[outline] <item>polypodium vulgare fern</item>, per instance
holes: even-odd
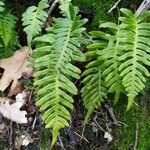
[[[104,60],[103,66],[104,64],[105,70],[104,69],[103,74],[105,77],[105,83],[108,88],[109,88],[108,92],[111,93],[115,92],[115,104],[118,100],[120,95],[120,93],[122,89],[122,85],[119,71],[118,66],[119,68],[120,62],[118,60],[119,52],[120,54],[120,49],[118,40],[120,32],[120,28],[114,23],[113,23],[107,22],[109,23],[104,23],[99,26],[102,28],[106,28],[107,30],[111,30],[112,28],[113,32],[111,33],[103,33],[104,37],[108,39],[108,43],[107,47],[100,51],[99,54],[100,55],[99,59],[102,60],[100,59]]]
[[[127,94],[128,98],[128,103],[127,110],[129,110],[135,99],[138,94],[142,91],[145,86],[146,79],[150,74],[147,67],[150,66],[150,46],[149,42],[150,34],[150,24],[147,19],[150,15],[149,11],[144,13],[137,17],[130,11],[126,9],[121,9],[122,15],[119,19],[119,24],[117,25],[113,23],[104,23],[99,26],[102,28],[106,28],[104,33],[104,29],[100,31],[92,32],[92,35],[94,42],[92,45],[88,46],[89,50],[87,57],[92,58],[89,64],[84,74],[83,75],[87,76],[83,79],[84,84],[85,84],[82,90],[81,89],[84,105],[87,110],[87,114],[86,121],[92,112],[92,111],[99,106],[101,101],[105,98],[101,96],[103,92],[96,98],[96,94],[98,95],[99,91],[97,90],[98,86],[94,86],[93,80],[94,75],[97,76],[97,73],[93,66],[96,66],[100,68],[99,71],[102,72],[99,76],[99,80],[95,81],[101,83],[102,88],[109,88],[105,96],[109,93],[116,92],[115,101],[119,99],[120,92],[124,89]],[[90,94],[93,90],[93,95]],[[95,95],[96,99],[93,99]]]
[[[121,63],[120,68],[119,66],[120,74],[121,78],[122,76],[122,83],[125,88],[126,93],[127,91],[128,101],[128,105],[127,109],[129,109],[134,101],[135,97],[144,89],[146,81],[146,77],[150,77],[150,74],[147,67],[145,66],[150,66],[150,45],[149,41],[150,35],[150,24],[147,20],[147,17],[150,16],[150,12],[143,13],[143,14],[138,17],[137,17],[130,11],[126,9],[121,9],[121,12],[125,15],[122,17],[118,17],[121,22],[119,26],[121,31],[119,37],[120,50],[122,51],[121,56],[118,58]]]
[[[87,122],[87,120],[93,111],[94,110],[100,106],[101,102],[103,102],[105,97],[106,98],[108,93],[112,93],[115,92],[115,101],[117,101],[119,97],[121,89],[121,79],[120,81],[118,66],[119,68],[118,55],[118,43],[117,41],[119,29],[117,25],[113,23],[107,22],[109,23],[104,23],[100,25],[101,28],[105,28],[114,30],[111,32],[109,31],[105,33],[106,32],[98,31],[94,31],[90,33],[94,42],[94,43],[88,46],[89,51],[87,53],[87,58],[91,59],[93,61],[90,61],[88,65],[85,67],[87,68],[83,74],[85,77],[83,80],[84,86],[81,90],[84,104],[87,111],[87,114],[85,118],[85,122]],[[95,78],[96,80],[93,79]]]
[[[77,9],[71,5],[70,6],[71,11],[67,11],[71,13],[68,18],[58,18],[54,20],[54,25],[47,29],[47,34],[44,35],[35,39],[39,43],[37,48],[34,51],[33,57],[34,57],[35,76],[35,80],[34,84],[36,88],[37,94],[37,105],[43,113],[42,117],[46,125],[46,128],[52,128],[53,133],[52,147],[56,141],[59,134],[60,129],[69,126],[69,122],[71,118],[70,111],[73,107],[73,102],[72,95],[77,94],[77,89],[71,79],[79,79],[80,77],[79,75],[81,71],[72,63],[75,61],[85,61],[85,57],[83,53],[79,50],[82,33],[85,29],[81,26],[86,23],[86,19],[81,20],[79,15],[77,17]]]
[[[48,16],[46,12],[43,10],[48,7],[47,0],[41,0],[36,8],[36,6],[34,6],[28,7],[26,11],[22,16],[23,26],[25,26],[24,31],[26,32],[27,36],[28,45],[32,45],[31,44],[32,39],[40,33],[41,29],[42,26],[44,22]]]
[[[104,67],[102,64],[103,64],[103,60],[101,60],[97,57],[99,57],[98,53],[108,45],[108,39],[105,35],[105,33],[97,31],[95,31],[91,32],[91,33],[93,40],[94,40],[92,44],[87,47],[91,50],[86,53],[89,63],[86,66],[86,70],[84,71],[82,75],[84,78],[82,82],[84,86],[81,91],[83,100],[87,113],[86,112],[85,123],[86,123],[88,119],[94,110],[99,107],[101,103],[107,95],[107,89],[104,80],[105,80],[103,75]]]

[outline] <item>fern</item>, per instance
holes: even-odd
[[[148,41],[149,41],[150,33],[150,23],[148,23],[146,19],[149,15],[150,17],[150,12],[147,12],[138,17],[137,17],[130,11],[126,9],[121,9],[121,11],[124,15],[125,16],[118,18],[121,22],[120,27],[119,43],[120,47],[122,51],[122,55],[121,55],[118,60],[122,62],[119,68],[119,69],[121,73],[120,75],[123,79],[122,78],[122,83],[124,86],[127,93],[128,99],[128,104],[127,109],[129,109],[134,101],[135,97],[144,89],[146,81],[146,77],[150,77],[150,74],[146,66],[150,66],[150,45]]]
[[[0,58],[4,58],[9,56],[13,54],[13,51],[19,44],[17,33],[16,30],[15,32],[17,18],[13,15],[9,11],[4,8],[3,10],[4,11],[0,13]],[[4,6],[3,4],[2,6]]]
[[[120,49],[118,41],[119,36],[120,32],[120,29],[116,24],[108,22],[109,23],[104,23],[99,26],[102,28],[106,28],[111,30],[112,28],[113,32],[114,33],[103,33],[108,39],[109,41],[107,47],[105,48],[101,51],[99,53],[100,56],[99,59],[103,59],[104,61],[105,70],[104,70],[103,74],[105,77],[105,83],[108,88],[109,88],[108,93],[114,93],[115,91],[115,104],[118,100],[120,95],[120,93],[122,89],[122,84],[120,76],[120,73],[118,68],[120,64],[119,60],[118,62],[118,57],[120,54]]]
[[[84,87],[81,89],[84,105],[87,111],[85,121],[87,120],[94,110],[100,106],[100,102],[102,102],[108,93],[115,93],[115,102],[117,102],[119,98],[121,90],[125,90],[128,97],[128,103],[127,110],[129,110],[135,99],[138,94],[142,91],[145,86],[146,79],[150,76],[150,74],[147,67],[150,66],[150,46],[149,42],[150,32],[150,24],[147,19],[150,15],[150,12],[146,12],[141,15],[137,17],[130,11],[126,9],[121,9],[123,16],[119,18],[119,24],[117,25],[113,23],[107,22],[109,23],[104,23],[100,25],[100,31],[92,31],[92,38],[94,41],[93,45],[88,46],[89,50],[87,56],[90,61],[84,73],[82,74],[86,77],[83,79]],[[105,29],[108,32],[104,32]],[[102,89],[107,89],[103,91]]]
[[[15,29],[16,22],[17,18],[9,12],[5,11],[6,12],[0,13],[0,38],[2,39],[3,43],[4,46],[7,47],[8,47],[8,46],[14,38],[16,34]]]
[[[85,78],[81,81],[84,85],[84,86],[81,90],[83,101],[87,112],[86,115],[85,119],[85,123],[87,123],[88,120],[93,111],[100,106],[101,102],[103,102],[104,98],[106,98],[107,94],[107,89],[105,84],[105,80],[103,75],[104,67],[102,64],[104,63],[102,59],[99,59],[99,55],[98,53],[108,45],[108,39],[105,35],[104,33],[97,31],[93,31],[92,33],[91,31],[92,38],[95,39],[92,44],[88,46],[88,49],[90,49],[86,54],[87,57],[89,62],[86,67],[86,69],[83,73],[82,76]]]
[[[85,57],[81,51],[79,50],[82,33],[85,29],[81,26],[85,24],[86,20],[80,20],[80,16],[77,16],[77,11],[76,7],[70,6],[72,11],[69,18],[59,18],[54,20],[54,26],[47,29],[47,34],[44,35],[34,40],[40,42],[34,52],[34,66],[36,70],[35,75],[34,73],[35,79],[34,84],[36,88],[37,94],[37,105],[43,113],[43,119],[46,125],[46,128],[53,128],[53,138],[51,146],[52,148],[56,141],[60,130],[62,128],[69,126],[70,116],[70,111],[73,107],[73,100],[71,96],[77,94],[77,87],[73,84],[72,79],[79,79],[80,77],[79,75],[81,71],[77,67],[72,64],[72,62],[77,61],[84,61]]]
[[[88,64],[86,69],[83,75],[86,75],[85,79],[83,80],[84,86],[81,91],[83,99],[84,105],[87,111],[85,119],[85,123],[95,109],[99,107],[101,102],[103,102],[106,97],[108,93],[112,93],[115,92],[115,101],[119,100],[119,96],[121,91],[121,79],[120,81],[118,66],[119,68],[118,55],[118,43],[117,41],[119,29],[117,25],[113,23],[107,22],[109,23],[104,23],[99,26],[102,28],[106,28],[111,29],[106,33],[102,31],[95,31],[91,32],[92,38],[95,39],[93,44],[89,45],[88,47],[89,51],[87,54],[87,58],[91,59],[90,63]],[[113,32],[111,31],[112,28]]]
[[[48,16],[46,12],[43,10],[48,7],[47,0],[41,0],[38,5],[36,8],[36,6],[32,6],[28,8],[27,8],[26,12],[22,15],[23,26],[25,26],[24,31],[26,32],[27,36],[28,45],[31,45],[31,42],[34,37],[38,35],[41,31],[41,27],[43,23],[46,19]]]

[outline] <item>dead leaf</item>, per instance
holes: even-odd
[[[17,95],[19,93],[23,91],[23,87],[21,83],[22,82],[18,82],[15,88],[13,90],[12,88],[10,89],[8,94],[7,97],[12,97],[13,95]]]
[[[8,103],[10,102],[10,99],[6,97],[0,97],[0,111],[3,115],[4,117],[13,121],[19,124],[26,123],[27,123],[27,117],[26,119],[27,112],[25,111],[21,111],[20,108],[24,105],[25,101],[25,93],[23,92],[24,93],[19,93],[16,97],[16,102],[12,104]]]
[[[3,91],[9,86],[12,81],[11,89],[10,87],[11,94],[15,90],[18,84],[18,79],[22,77],[23,74],[29,74],[27,75],[32,76],[33,72],[33,70],[32,68],[27,66],[28,65],[28,61],[31,55],[32,51],[29,47],[22,47],[21,49],[16,51],[12,57],[4,59],[0,61],[0,67],[4,69],[4,72],[0,81],[0,90]]]

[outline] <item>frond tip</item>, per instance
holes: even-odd
[[[22,15],[23,26],[25,27],[24,30],[26,32],[27,36],[28,45],[30,45],[33,38],[40,33],[41,29],[41,27],[44,22],[48,16],[46,12],[43,10],[48,7],[47,0],[41,0],[38,5],[36,8],[36,6],[32,6],[28,8],[27,8],[26,12]]]
[[[9,44],[13,41],[14,41],[14,37],[16,37],[15,25],[16,25],[17,18],[9,12],[5,12],[5,11],[1,13],[0,14],[0,38],[2,39],[4,47],[8,47]]]

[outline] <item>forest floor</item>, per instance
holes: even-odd
[[[119,103],[114,106],[112,100],[106,100],[98,110],[94,112],[92,117],[87,125],[83,125],[84,117],[84,110],[81,99],[80,95],[75,97],[75,108],[72,113],[72,119],[70,127],[63,130],[60,135],[54,149],[59,150],[149,150],[150,144],[150,88],[148,84],[146,90],[138,98],[138,106],[133,106],[135,107],[126,113],[126,96],[122,95],[122,100],[125,103]],[[35,100],[34,89],[32,85],[32,79],[27,79],[21,78],[20,81],[22,82],[23,88],[21,92],[24,91],[27,95],[25,104],[21,109],[26,111],[28,115],[28,123],[19,125],[11,121],[6,119],[0,114],[0,150],[49,150],[50,145],[51,141],[51,132],[49,129],[45,129],[44,124],[42,121],[40,113],[38,109],[35,105]],[[108,15],[107,12],[111,7],[115,0],[108,0],[107,4],[104,0],[100,1],[94,0],[77,0],[73,2],[85,11],[81,11],[82,16],[89,18],[90,22],[87,26],[91,29],[94,30],[98,28],[99,20],[115,20],[117,14]],[[135,10],[138,4],[137,1],[127,2],[124,4],[125,6]],[[0,76],[4,71],[0,70],[1,71]],[[89,8],[88,9],[87,13],[85,8]],[[22,39],[22,43],[24,43],[24,39]],[[3,94],[7,95],[7,91]],[[16,97],[11,97],[14,99]],[[80,88],[80,85],[77,86]]]

